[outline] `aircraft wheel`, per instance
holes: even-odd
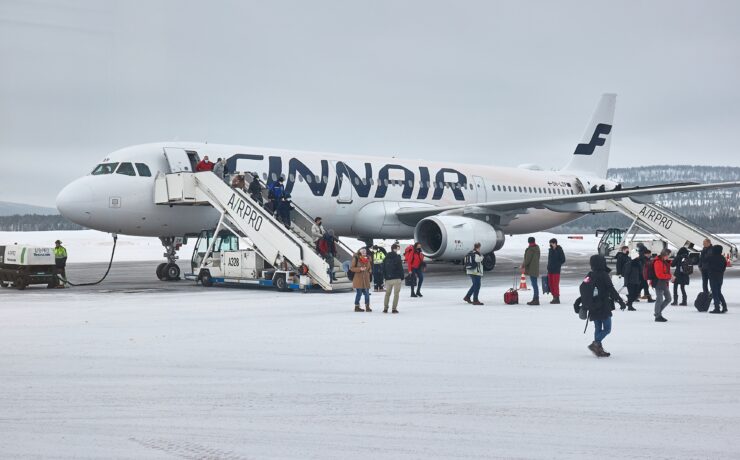
[[[27,286],[27,280],[25,276],[18,276],[14,284],[15,287],[19,290],[24,290]]]
[[[484,256],[482,264],[483,266],[484,271],[492,271],[494,268],[496,264],[496,257],[494,252],[492,252]]]
[[[167,265],[167,263],[162,263],[158,265],[156,270],[156,274],[159,280],[164,281],[166,280],[165,271],[165,269]]]
[[[50,289],[56,288],[58,283],[58,279],[55,275],[54,278],[47,284],[47,288]]]
[[[205,271],[202,271],[199,277],[201,284],[205,287],[211,287],[213,284],[213,280],[208,271],[204,270]]]
[[[179,266],[175,263],[170,263],[165,266],[164,273],[166,280],[170,281],[179,280],[180,274],[180,270]]]
[[[274,284],[278,291],[288,291],[288,284],[286,279],[284,275],[276,275],[274,279]]]

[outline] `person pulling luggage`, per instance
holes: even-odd
[[[483,273],[483,266],[482,268],[483,257],[480,252],[481,244],[480,242],[474,244],[473,250],[465,257],[465,264],[466,274],[470,277],[472,285],[465,296],[463,300],[468,303],[474,305],[485,305],[479,301],[479,295]]]

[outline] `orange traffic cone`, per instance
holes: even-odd
[[[527,284],[526,281],[526,277],[524,271],[522,271],[520,281],[519,290],[528,290]]]

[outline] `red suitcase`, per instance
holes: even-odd
[[[518,291],[512,288],[511,288],[505,292],[504,296],[504,300],[505,304],[509,305],[513,305],[518,304]]]

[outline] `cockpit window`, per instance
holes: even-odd
[[[136,168],[138,172],[138,175],[142,177],[151,177],[151,173],[149,168],[146,164],[142,163],[136,163]]]
[[[127,162],[125,162],[120,164],[120,165],[116,171],[117,174],[121,174],[131,176],[135,176],[136,174],[134,168],[132,164]]]
[[[112,174],[115,170],[119,163],[104,163],[97,165],[94,169],[91,174],[93,175],[97,175]]]

